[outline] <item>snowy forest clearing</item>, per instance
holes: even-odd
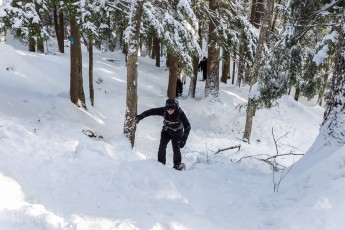
[[[95,96],[95,108],[88,103],[88,110],[75,107],[69,100],[69,54],[48,55],[31,53],[0,44],[0,147],[0,228],[8,230],[67,229],[88,230],[126,229],[179,230],[188,229],[289,230],[342,229],[345,204],[343,197],[343,189],[345,174],[345,148],[332,143],[325,144],[319,139],[310,152],[299,161],[300,155],[277,158],[279,164],[287,166],[297,162],[280,185],[279,192],[274,192],[274,185],[279,179],[279,172],[272,181],[272,171],[267,163],[253,158],[239,159],[252,155],[266,158],[277,154],[272,129],[276,138],[280,138],[278,148],[280,154],[293,153],[304,154],[314,142],[319,132],[323,111],[320,106],[306,106],[286,96],[279,100],[279,108],[257,110],[254,122],[251,144],[241,142],[245,119],[245,110],[238,111],[238,106],[246,102],[249,89],[220,84],[220,102],[203,98],[204,82],[197,82],[196,99],[183,96],[179,101],[190,121],[192,128],[187,144],[181,151],[188,170],[181,172],[172,169],[172,148],[168,147],[167,162],[165,166],[157,162],[157,152],[162,122],[162,117],[150,117],[139,123],[134,150],[123,134],[126,84],[126,69],[124,56],[120,53],[96,53],[94,62]],[[149,108],[163,106],[165,101],[168,73],[164,68],[157,68],[151,59],[140,58],[138,70],[138,111],[141,112]],[[213,154],[218,150],[239,144],[241,148]],[[84,58],[84,70],[87,76],[87,58]],[[96,138],[91,138],[83,133],[95,133]],[[186,95],[189,84],[189,78],[183,90]]]

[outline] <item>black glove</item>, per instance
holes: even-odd
[[[136,116],[136,122],[139,123],[139,121],[143,119],[145,117],[141,114],[140,114]]]
[[[188,136],[184,134],[185,135],[182,135],[179,145],[180,148],[183,148],[185,146],[187,138],[188,138]]]

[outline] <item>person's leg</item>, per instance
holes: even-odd
[[[169,134],[166,131],[162,130],[161,135],[160,143],[158,153],[158,161],[165,165],[166,163],[166,151],[167,145],[171,138]]]
[[[206,80],[207,71],[204,70],[203,73],[203,80]]]
[[[183,94],[183,84],[184,83],[180,82],[179,89],[179,95],[182,96]]]
[[[182,129],[179,130],[179,131],[172,133],[172,137],[171,138],[172,142],[173,154],[173,161],[174,165],[176,165],[180,164],[182,160],[181,153],[179,145],[180,140],[183,133]]]

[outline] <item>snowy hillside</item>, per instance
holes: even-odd
[[[317,139],[312,150],[300,160],[300,155],[280,157],[278,163],[287,167],[296,162],[289,174],[282,182],[278,192],[273,192],[272,172],[268,164],[253,158],[241,158],[252,155],[259,155],[263,158],[277,154],[271,128],[276,138],[282,137],[279,141],[279,153],[304,154],[314,142],[318,134],[323,112],[319,106],[306,106],[286,96],[279,100],[279,107],[257,111],[254,121],[251,144],[241,142],[245,119],[245,110],[238,111],[238,106],[246,102],[248,89],[221,84],[220,102],[203,98],[204,82],[198,81],[196,99],[186,97],[189,85],[189,79],[184,87],[184,95],[179,101],[192,126],[190,136],[181,154],[188,170],[181,172],[172,169],[172,150],[170,144],[167,151],[167,166],[157,162],[157,154],[162,122],[162,117],[149,117],[138,124],[134,150],[123,135],[126,89],[126,67],[122,53],[96,53],[94,62],[95,96],[95,107],[87,103],[88,110],[76,107],[69,101],[69,54],[34,54],[8,45],[0,45],[0,229],[13,230],[44,230],[48,229],[103,230],[118,229],[123,230],[208,230],[212,229],[223,230],[297,230],[339,230],[343,228],[342,216],[345,210],[343,195],[345,176],[345,148]],[[138,112],[148,109],[165,105],[168,73],[164,67],[156,68],[153,60],[141,57],[139,61]],[[87,79],[87,53],[83,57],[84,79]],[[241,148],[214,153],[218,150],[240,144]],[[96,135],[93,139],[87,135],[90,131]],[[87,80],[83,89],[88,90]]]

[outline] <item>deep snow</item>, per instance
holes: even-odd
[[[253,126],[252,140],[250,144],[241,141],[245,119],[245,109],[237,110],[247,100],[248,88],[220,84],[220,101],[203,97],[205,82],[198,81],[196,99],[187,97],[189,79],[184,87],[184,96],[178,101],[190,120],[192,128],[186,147],[181,150],[188,170],[181,172],[172,169],[172,150],[169,145],[167,152],[167,166],[157,162],[157,152],[162,124],[162,117],[148,117],[138,124],[134,149],[123,135],[126,89],[126,69],[124,56],[120,52],[110,53],[95,53],[94,79],[95,83],[95,108],[87,102],[88,110],[76,107],[69,101],[69,54],[55,53],[54,46],[50,47],[48,55],[27,52],[25,48],[10,40],[10,45],[0,45],[0,229],[12,230],[62,229],[93,230],[123,229],[180,230],[188,229],[275,230],[338,230],[343,229],[345,166],[345,148],[318,135],[324,109],[316,105],[305,105],[286,96],[279,100],[279,108],[257,110]],[[140,57],[138,72],[138,112],[164,105],[168,80],[168,72],[165,67],[156,68],[152,59]],[[279,157],[278,163],[285,166],[293,165],[292,169],[282,181],[278,192],[273,192],[273,184],[278,182],[280,173],[275,174],[275,182],[269,165],[255,158],[245,158],[235,163],[243,157],[253,155],[264,159],[277,154],[272,134],[272,127],[275,138],[283,137],[278,141],[278,153],[306,154],[303,158],[299,155]],[[87,54],[84,49],[83,66],[85,84],[84,89],[88,96]],[[214,153],[218,150],[240,144],[241,148]],[[89,138],[84,132],[94,132],[97,138]]]

